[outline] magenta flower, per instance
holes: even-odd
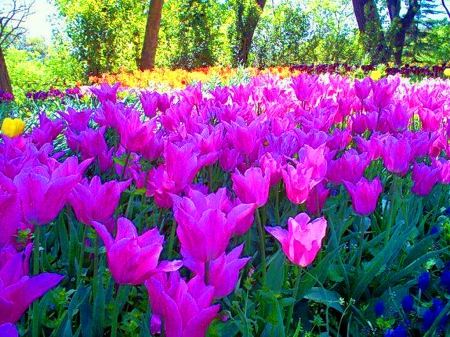
[[[203,284],[200,278],[196,277],[187,283],[180,276],[178,272],[173,272],[168,276],[162,273],[151,277],[145,284],[149,294],[150,306],[152,311],[151,328],[151,333],[154,334],[164,331],[167,337],[197,337],[205,336],[208,328],[214,318],[220,309],[220,305],[211,305],[214,297],[214,287]],[[161,326],[161,317],[163,318],[164,326]]]
[[[10,250],[11,246],[5,246],[0,253],[1,257],[7,256],[7,259],[1,258],[0,262],[0,325],[7,323],[16,323],[21,317],[31,303],[40,297],[46,292],[58,284],[63,278],[63,276],[49,273],[45,273],[34,276],[30,278],[28,275],[29,271],[29,259],[33,244],[29,244],[23,252],[11,254],[11,251],[4,255],[4,250]]]
[[[442,165],[437,165],[429,166],[424,163],[414,163],[412,173],[412,181],[414,182],[414,186],[411,188],[412,192],[420,196],[425,196],[429,194],[434,186],[441,178],[441,173]]]
[[[102,222],[103,223],[108,221],[112,218],[120,200],[120,195],[130,184],[132,180],[124,181],[126,182],[109,181],[102,185],[101,182],[100,177],[94,176],[89,184],[86,178],[75,186],[69,196],[69,200],[74,210],[76,216],[79,221],[87,225],[90,225],[92,221]]]
[[[328,170],[327,175],[328,180],[334,184],[340,184],[344,180],[349,181],[355,183],[362,177],[366,168],[370,164],[370,160],[367,153],[360,154],[354,149],[348,149],[339,159],[330,161]]]
[[[305,267],[313,262],[322,244],[322,239],[326,236],[327,221],[322,217],[318,218],[311,222],[310,221],[310,217],[305,213],[300,213],[294,218],[288,218],[288,231],[280,227],[265,227],[267,231],[277,239],[281,244],[283,251],[291,262],[301,267]]]
[[[230,142],[239,153],[249,156],[255,149],[260,141],[260,137],[262,132],[262,123],[258,120],[254,120],[249,126],[247,123],[242,117],[238,116],[235,122],[233,121],[229,124],[225,124],[227,131],[227,136]]]
[[[233,234],[235,223],[228,221],[225,214],[221,209],[221,203],[225,201],[222,191],[211,195],[207,198],[197,191],[191,191],[193,198],[172,196],[174,200],[174,217],[178,224],[177,230],[177,234],[183,249],[196,260],[204,263],[216,259],[224,253],[232,234]]]
[[[24,217],[27,222],[34,225],[44,225],[54,220],[66,203],[68,195],[76,184],[81,180],[81,176],[86,167],[90,164],[91,160],[85,161],[78,165],[78,161],[76,157],[70,157],[63,163],[58,166],[53,172],[49,172],[48,168],[43,166],[37,166],[27,171],[21,173],[14,178],[14,183],[17,188],[21,202]]]
[[[240,271],[250,259],[250,257],[246,258],[239,258],[240,255],[243,249],[243,244],[235,248],[228,254],[224,254],[210,263],[210,277],[208,285],[212,285],[214,288],[214,298],[219,299],[228,296],[235,289],[238,279]],[[183,261],[184,266],[194,272],[197,276],[203,280],[205,277],[205,272],[204,263],[199,263],[188,254],[182,250]]]
[[[64,122],[62,119],[52,120],[46,116],[45,112],[39,115],[39,119],[40,123],[39,127],[34,128],[31,134],[31,139],[34,144],[36,144],[36,148],[40,148],[48,143],[52,144],[54,139],[58,136],[64,127]]]
[[[322,210],[327,199],[330,191],[330,189],[326,188],[324,183],[322,182],[321,182],[313,188],[306,201],[306,210],[311,214],[319,214]]]
[[[72,108],[68,107],[66,112],[60,111],[56,111],[66,122],[68,127],[72,132],[79,133],[87,129],[88,122],[93,112],[93,109],[86,109],[79,112]]]
[[[143,283],[151,276],[156,273],[174,271],[180,268],[182,265],[181,261],[162,261],[158,266],[158,260],[163,248],[164,236],[159,234],[157,228],[152,229],[139,236],[138,236],[136,228],[132,222],[125,218],[119,218],[117,224],[117,233],[114,240],[105,226],[93,220],[92,225],[102,239],[105,245],[108,264],[111,274],[117,284],[121,284],[138,285]]]
[[[22,212],[21,207],[20,200],[18,196],[17,190],[11,179],[8,178],[1,173],[0,174],[0,247],[10,242],[12,238],[14,233],[16,233],[22,219]]]
[[[397,174],[401,176],[405,175],[409,170],[411,161],[413,156],[413,152],[409,138],[401,134],[396,136],[389,135],[382,140],[381,153],[384,164],[386,168],[389,172]]]
[[[381,181],[379,177],[377,177],[370,182],[364,177],[363,177],[355,184],[344,180],[344,184],[347,190],[351,197],[352,201],[353,208],[356,213],[364,216],[373,213],[376,208],[377,201],[382,191],[382,186]]]
[[[9,323],[5,323],[0,325],[0,336],[5,337],[19,337],[17,329],[14,324]]]
[[[107,83],[101,83],[99,88],[93,87],[90,88],[91,92],[95,95],[96,95],[99,100],[102,104],[108,101],[115,103],[117,100],[117,92],[120,86],[120,82],[116,82],[112,87]]]
[[[270,181],[271,176],[268,168],[264,173],[263,173],[260,167],[251,167],[245,171],[243,176],[237,169],[231,176],[233,183],[233,189],[240,200],[248,204],[255,203],[258,207],[262,207],[267,203],[269,195]]]
[[[121,120],[117,127],[120,138],[120,142],[123,147],[129,152],[140,152],[146,145],[153,136],[156,128],[156,119],[151,119],[150,121],[144,122],[141,121],[141,114],[137,111],[132,110],[128,113],[126,117]]]
[[[361,82],[357,79],[355,79],[355,84],[354,82],[355,88],[355,93],[357,97],[361,100],[362,100],[366,99],[369,95],[372,88],[372,79],[369,77],[365,77]]]

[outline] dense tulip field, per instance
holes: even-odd
[[[235,84],[207,88],[201,83],[161,91],[124,87],[117,83],[28,95],[29,102],[20,109],[9,109],[12,97],[0,101],[2,116],[0,152],[0,336],[308,336],[445,336],[450,334],[450,80],[427,79],[414,83],[397,75],[374,80],[370,76],[360,80],[338,75],[297,73],[292,77],[261,73]]]

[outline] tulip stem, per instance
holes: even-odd
[[[262,282],[264,286],[266,283],[266,264],[265,243],[265,237],[264,232],[262,226],[261,219],[258,208],[256,211],[256,216],[258,232],[260,238],[259,242],[260,246],[261,259],[262,271]]]
[[[204,273],[204,281],[207,286],[210,284],[210,261],[206,261],[204,265],[205,272]]]
[[[35,225],[34,230],[33,254],[33,275],[39,275],[39,258],[41,230],[41,226]],[[32,311],[32,337],[39,337],[39,319],[38,317],[39,313],[39,309],[38,300],[33,302]]]
[[[176,226],[177,224],[175,220],[173,220],[171,230],[169,241],[168,252],[168,259],[170,260],[172,257],[172,255],[174,244],[176,230]]]
[[[127,152],[127,153],[123,169],[121,173],[121,177],[120,180],[123,181],[124,179],[126,170],[131,156],[131,152]]]
[[[397,174],[393,174],[393,183],[391,192],[391,199],[389,216],[387,220],[386,233],[385,242],[385,246],[389,242],[391,231],[392,226],[395,221],[398,205],[397,201],[401,198],[401,188],[402,190],[401,184],[402,180]]]
[[[83,264],[85,248],[85,242],[87,235],[88,226],[87,225],[83,225],[84,227],[82,240],[80,250],[79,264],[77,274],[77,288],[79,284],[80,284],[81,280]]]
[[[214,191],[213,186],[213,169],[212,165],[209,165],[207,168],[208,173],[209,189],[211,193]]]
[[[118,328],[118,319],[119,313],[123,307],[125,303],[123,302],[125,301],[124,294],[126,297],[126,292],[124,291],[126,287],[126,286],[119,284],[118,284],[113,312],[111,327],[111,337],[115,337],[117,336]]]
[[[365,216],[361,216],[360,219],[360,225],[359,242],[358,249],[357,262],[355,268],[358,271],[363,269],[360,269],[360,268],[362,257],[363,246],[364,242],[365,222]]]
[[[285,324],[286,328],[286,335],[289,335],[289,332],[293,314],[294,308],[295,305],[297,301],[297,297],[299,289],[301,277],[300,276],[301,271],[300,268],[298,268],[299,272],[295,283],[293,292],[292,296],[294,300],[292,304],[290,305],[287,316],[286,315],[287,319]]]
[[[276,224],[278,225],[280,222],[279,206],[280,182],[278,182],[275,186],[276,190],[275,191],[275,214]]]

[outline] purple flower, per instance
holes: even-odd
[[[5,323],[0,325],[0,336],[5,337],[18,337],[18,332],[16,328],[13,324],[9,323]]]

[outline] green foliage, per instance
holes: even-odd
[[[143,43],[143,36],[145,28],[147,3],[137,0],[110,0],[106,1],[82,0],[75,2],[68,0],[54,0],[67,25],[66,32],[73,45],[73,54],[82,65],[86,75],[98,75],[104,72],[116,72],[122,67],[130,70],[136,69]]]
[[[431,65],[441,64],[450,62],[450,42],[448,38],[450,35],[450,26],[448,21],[445,20],[440,23],[427,30],[425,34],[418,41],[413,51],[412,56],[413,60],[419,61],[419,62]]]
[[[186,1],[174,0],[170,0],[164,3],[159,38],[159,44],[156,59],[156,63],[160,66],[169,66],[175,68],[185,68],[190,69],[198,67],[210,66],[229,62],[223,52],[226,36],[224,32],[223,26],[226,16],[224,5],[212,0],[192,0]]]
[[[259,23],[254,37],[250,59],[253,64],[260,67],[279,66],[291,65],[302,62],[300,53],[298,53],[308,33],[309,25],[309,21],[306,15],[302,13],[298,5],[284,3],[279,6],[266,10],[262,16]]]
[[[75,84],[80,78],[82,71],[81,67],[71,55],[67,43],[61,42],[50,47],[45,44],[42,38],[33,38],[35,39],[22,40],[13,47],[8,49],[5,54],[8,70],[13,86],[16,99],[23,100],[25,93],[29,91],[35,91],[48,90],[51,88],[66,88]]]

